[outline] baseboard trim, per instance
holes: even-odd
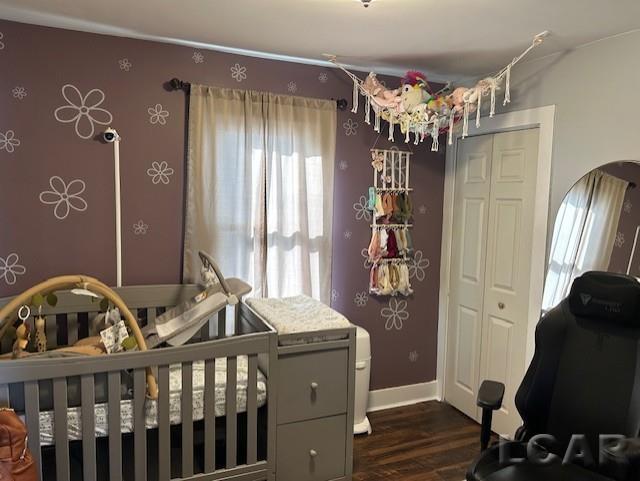
[[[387,409],[405,406],[438,399],[437,387],[437,380],[429,382],[370,391],[369,395],[368,412],[372,412]]]

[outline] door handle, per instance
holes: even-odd
[[[502,310],[506,307],[504,303],[503,302],[499,302],[498,304],[498,308],[501,310]]]

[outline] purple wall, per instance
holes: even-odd
[[[123,217],[124,284],[171,283],[180,281],[183,210],[184,136],[185,98],[181,92],[166,92],[162,83],[173,77],[216,86],[261,90],[324,98],[351,97],[351,86],[345,75],[335,69],[259,59],[172,45],[32,26],[0,20],[0,290],[0,296],[13,295],[48,277],[68,273],[85,273],[115,284],[112,148],[90,138],[92,123],[71,121],[79,110],[59,107],[80,103],[75,88],[84,97],[91,116],[97,121],[110,122],[121,134]],[[411,174],[414,192],[415,219],[414,242],[418,256],[413,273],[414,296],[409,299],[379,299],[366,296],[368,275],[361,252],[369,243],[369,221],[358,216],[357,205],[371,183],[370,147],[388,147],[361,118],[348,112],[339,112],[336,158],[333,289],[333,306],[371,333],[373,354],[372,385],[373,389],[435,380],[438,296],[444,167],[444,152],[432,154],[428,142],[416,149]],[[94,134],[100,133],[105,126],[94,122]],[[153,175],[158,168],[167,176]],[[64,199],[64,189],[72,197]]]

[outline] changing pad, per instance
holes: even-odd
[[[275,328],[279,335],[293,335],[285,341],[279,340],[280,345],[296,344],[348,338],[348,334],[340,335],[323,335],[309,336],[309,334],[318,331],[349,328],[351,324],[344,316],[321,302],[304,295],[278,299],[265,298],[261,299],[257,298],[247,299],[245,302],[270,324]],[[299,338],[294,334],[300,334]]]
[[[172,364],[169,370],[169,377],[170,393],[169,397],[170,425],[176,425],[181,423],[181,399],[182,373],[180,364]],[[193,376],[193,421],[202,420],[204,416],[204,361],[193,362],[192,368]],[[218,358],[215,364],[215,417],[226,416],[226,391],[227,371],[225,358]],[[248,368],[248,361],[247,356],[238,356],[237,369],[237,413],[246,412],[247,400]],[[40,445],[51,445],[54,441],[54,411],[44,411],[39,413],[40,425]],[[82,440],[82,420],[80,407],[67,408],[68,424],[68,439],[73,440]],[[95,431],[96,437],[108,436],[108,404],[104,403],[95,404]],[[121,400],[121,433],[133,433],[133,400]],[[157,400],[145,399],[145,423],[147,430],[158,427],[157,417],[158,413]],[[261,407],[266,404],[267,396],[266,378],[262,372],[258,369],[257,378],[257,406]]]

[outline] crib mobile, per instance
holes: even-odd
[[[14,343],[12,353],[7,356],[0,356],[0,359],[16,359],[39,355],[25,351],[31,335],[27,320],[31,314],[31,305],[41,308],[44,298],[48,299],[50,303],[55,303],[55,292],[61,290],[70,290],[75,293],[87,295],[94,297],[102,297],[118,309],[132,335],[128,342],[131,347],[135,346],[141,351],[147,351],[148,348],[137,321],[120,296],[110,288],[95,278],[83,275],[66,275],[52,278],[34,286],[14,298],[0,310],[0,340],[6,335],[12,324],[11,320],[17,317],[20,322],[16,329],[16,339]],[[102,355],[107,353],[99,335],[82,339],[71,346],[55,349],[56,354],[65,355]],[[147,395],[152,399],[156,399],[158,394],[157,382],[151,368],[146,368]],[[34,323],[36,327],[36,343],[39,351],[43,350],[42,342],[46,346],[46,339],[41,339],[44,334],[44,320],[41,315],[36,315]]]
[[[15,340],[11,353],[0,355],[0,360],[17,359],[40,356],[50,357],[71,356],[99,356],[125,350],[147,351],[165,343],[171,346],[184,345],[204,326],[213,315],[230,305],[236,305],[240,298],[251,291],[251,286],[238,279],[226,279],[211,256],[200,250],[199,254],[202,264],[201,271],[203,290],[193,298],[185,300],[180,304],[167,310],[141,329],[136,319],[119,295],[97,279],[82,275],[72,275],[56,277],[34,286],[13,299],[0,310],[0,341],[9,331],[13,319],[18,318],[19,323],[15,329]],[[54,307],[57,303],[56,291],[69,290],[74,294],[100,298],[100,314],[95,318],[105,324],[105,329],[100,330],[100,335],[83,338],[70,346],[57,348],[48,353],[44,318],[41,312],[45,301]],[[147,368],[147,392],[151,399],[157,399],[158,389],[152,370]],[[30,327],[27,321],[31,316],[33,308],[38,310],[34,317],[36,353],[27,352],[27,348],[31,337]]]
[[[410,281],[408,265],[413,248],[410,230],[412,226],[410,222],[412,215],[411,189],[409,182],[411,152],[406,151],[371,149],[373,173],[373,186],[369,188],[368,208],[372,212],[371,239],[367,251],[369,261],[372,265],[369,280],[369,293],[375,295],[400,295],[407,296],[413,293]]]

